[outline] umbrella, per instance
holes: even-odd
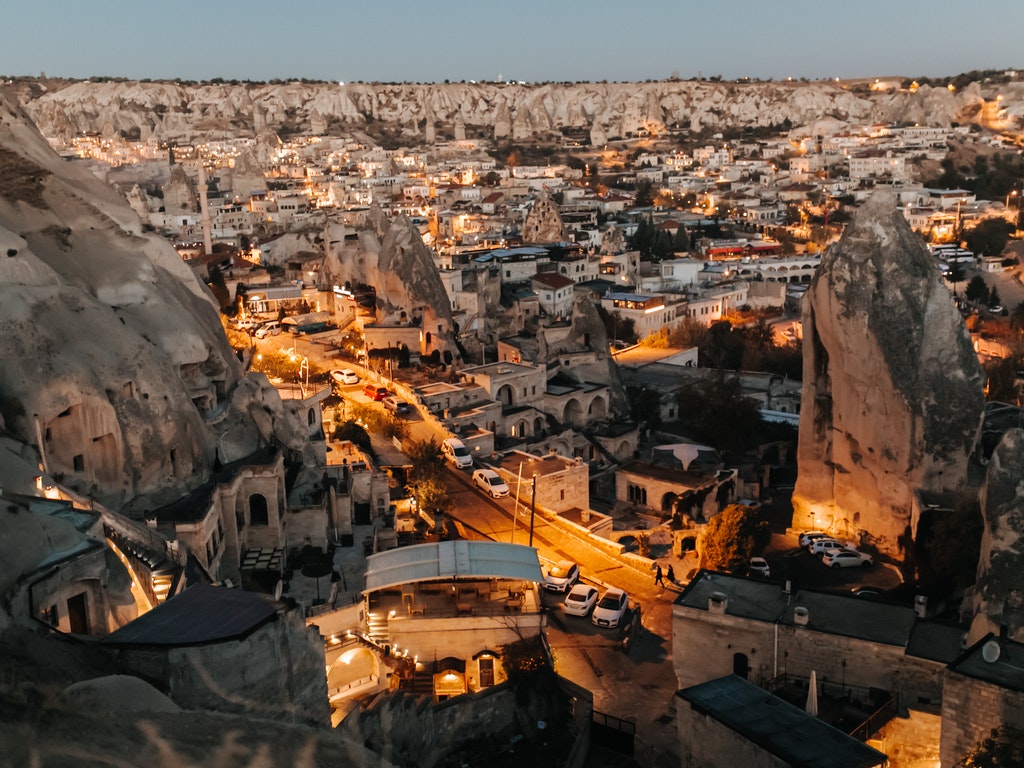
[[[810,677],[807,700],[805,708],[805,711],[811,715],[817,717],[818,713],[818,699],[817,690],[816,671],[812,670]]]

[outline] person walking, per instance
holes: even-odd
[[[675,583],[675,578],[673,565],[669,563],[667,570],[667,578],[670,583]]]
[[[664,586],[663,573],[661,566],[656,564],[655,581],[655,585],[660,585]]]

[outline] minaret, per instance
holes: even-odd
[[[207,195],[207,183],[204,165],[201,158],[199,158],[199,190],[204,248],[204,253],[208,256],[212,254],[212,228]]]

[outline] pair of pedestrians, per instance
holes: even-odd
[[[655,585],[665,586],[665,582],[664,580],[665,574],[661,568],[660,564],[656,564],[655,581]],[[674,569],[670,563],[667,570],[667,577],[669,581],[674,584],[675,580]]]

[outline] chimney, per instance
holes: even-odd
[[[719,592],[714,592],[709,596],[708,603],[708,609],[709,613],[721,614],[725,615],[728,602],[727,594]]]
[[[809,621],[809,610],[805,607],[799,606],[794,609],[793,620],[795,625],[803,626],[807,626]]]
[[[792,592],[792,583],[791,579],[786,579],[783,590],[783,594],[790,595]]]
[[[927,609],[928,599],[926,595],[916,595],[914,599],[914,608],[915,614],[919,619],[923,619],[927,618]]]

